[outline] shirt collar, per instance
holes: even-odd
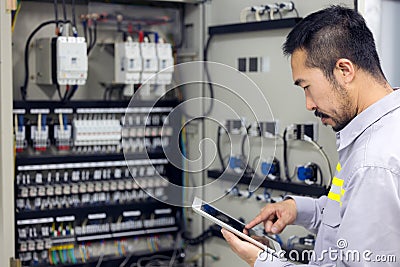
[[[344,128],[339,132],[336,133],[336,138],[337,150],[339,151],[345,148],[349,145],[359,136],[370,126],[384,116],[390,112],[400,107],[400,90],[396,90],[383,98],[379,100],[370,106],[359,114]]]

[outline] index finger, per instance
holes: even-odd
[[[274,209],[270,208],[272,206],[268,205],[263,209],[262,209],[260,213],[251,221],[245,226],[245,230],[250,229],[264,221],[269,219],[270,217],[274,215]]]

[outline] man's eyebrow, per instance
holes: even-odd
[[[300,84],[305,82],[305,80],[300,78],[301,79],[297,79],[294,83],[294,85],[299,86],[300,86]]]

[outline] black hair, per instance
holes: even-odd
[[[289,56],[295,51],[302,48],[306,53],[306,66],[311,67],[319,68],[331,82],[336,82],[333,73],[337,61],[341,58],[347,58],[359,68],[371,74],[377,80],[381,82],[386,81],[384,74],[381,67],[372,32],[368,28],[363,17],[354,10],[340,6],[331,6],[331,7],[318,11],[309,15],[299,22],[289,33],[283,46],[283,51],[284,55]]]

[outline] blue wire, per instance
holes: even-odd
[[[63,250],[62,251],[64,260],[67,261],[68,257],[67,254],[67,250],[65,249]]]
[[[76,263],[77,261],[76,256],[75,258],[75,253],[74,249],[70,249],[71,251],[72,263]]]
[[[22,132],[23,128],[24,120],[23,115],[18,115],[18,120],[17,118],[18,122],[18,131]]]
[[[159,41],[159,36],[157,32],[154,32],[155,39],[155,43],[158,43]]]
[[[46,124],[47,116],[48,115],[44,114],[42,116],[42,129],[44,132],[46,128]]]
[[[68,116],[64,115],[62,117],[63,120],[64,130],[67,130],[67,117]]]
[[[150,31],[146,31],[145,33],[146,35],[151,34],[155,35],[154,36],[154,43],[158,43],[159,41],[159,34],[156,32]]]
[[[122,253],[120,242],[121,241],[118,241],[118,251],[120,256],[124,255]]]

